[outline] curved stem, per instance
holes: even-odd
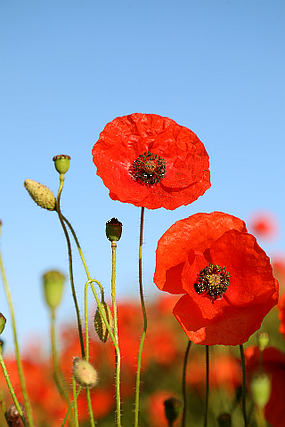
[[[84,345],[82,328],[79,308],[77,300],[75,288],[74,284],[73,273],[72,254],[70,241],[66,227],[61,213],[60,206],[60,201],[64,180],[64,174],[60,174],[60,186],[58,191],[58,195],[56,201],[56,210],[58,214],[60,222],[64,232],[66,238],[68,249],[69,266],[70,280],[72,291],[73,298],[77,317],[78,328],[79,338],[80,341],[82,358],[85,359],[85,352]]]
[[[242,405],[244,421],[244,426],[246,427],[248,426],[247,422],[246,405],[246,375],[245,360],[243,348],[243,347],[242,343],[239,347],[240,348],[240,352],[242,368]]]
[[[140,388],[140,378],[141,366],[143,346],[145,338],[147,327],[147,318],[145,305],[143,292],[142,273],[142,255],[143,235],[144,213],[144,206],[141,209],[140,231],[139,250],[139,281],[140,295],[141,305],[143,317],[143,330],[140,343],[138,356],[137,373],[136,378],[135,401],[135,418],[134,427],[138,427],[139,400]]]
[[[29,426],[24,416],[21,408],[18,401],[13,388],[3,359],[2,354],[0,354],[0,362],[1,366],[5,379],[6,383],[8,387],[17,410],[19,414],[24,426],[26,427],[30,427]]]
[[[205,414],[204,423],[204,427],[207,427],[208,412],[209,398],[209,347],[210,346],[206,345],[206,401]]]
[[[2,263],[1,249],[0,251],[0,268],[3,282],[5,291],[10,313],[12,324],[12,328],[14,340],[16,357],[17,368],[20,382],[23,396],[24,404],[26,411],[28,419],[29,425],[30,427],[34,427],[34,423],[33,421],[30,403],[27,392],[25,379],[24,375],[21,361],[17,335],[13,304],[9,286],[6,277],[3,262]]]
[[[188,339],[188,344],[185,353],[183,368],[182,375],[182,388],[183,406],[183,410],[181,427],[185,427],[186,419],[186,377],[187,363],[188,357],[192,342],[189,340]]]
[[[111,287],[111,293],[113,309],[114,334],[114,336],[117,345],[115,349],[115,375],[116,397],[116,409],[117,415],[116,419],[118,427],[121,427],[121,412],[120,389],[120,365],[121,361],[119,345],[118,334],[118,325],[117,310],[116,297],[115,286],[116,264],[116,250],[117,246],[116,242],[112,242],[111,246],[112,252],[112,264]]]

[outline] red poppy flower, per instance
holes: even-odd
[[[285,354],[273,347],[270,347],[263,350],[262,363],[263,370],[271,377],[271,394],[270,399],[265,408],[265,417],[272,427],[285,427],[285,407],[284,403],[285,395],[284,387],[285,379]],[[259,351],[258,347],[250,347],[245,350],[245,355],[247,375],[248,382],[250,382],[251,377],[260,369],[259,361],[260,363]]]
[[[253,234],[260,238],[268,239],[272,239],[276,237],[278,233],[278,223],[277,219],[273,213],[272,212],[268,212],[264,211],[266,212],[257,212],[253,214],[251,219],[250,222],[250,229],[252,230]]]
[[[179,125],[173,120],[153,114],[143,114],[137,113],[126,116],[118,117],[106,125],[92,151],[93,160],[97,168],[97,172],[110,192],[111,199],[151,209],[163,207],[172,210],[182,205],[187,205],[193,202],[207,190],[210,186],[209,158],[203,144],[193,132],[187,128]]]
[[[269,259],[264,252],[258,245],[255,238],[247,232],[245,224],[242,220],[227,214],[218,212],[214,212],[210,214],[199,213],[177,222],[169,228],[159,241],[156,253],[156,266],[154,281],[159,289],[175,294],[184,294],[174,307],[174,313],[190,340],[197,344],[215,345],[213,344],[237,345],[246,341],[259,328],[263,318],[278,301],[278,282],[273,276]]]

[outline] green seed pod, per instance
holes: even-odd
[[[108,239],[112,242],[114,242],[119,241],[122,233],[122,223],[116,218],[112,218],[112,219],[106,222],[106,235]]]
[[[55,210],[55,197],[51,190],[50,190],[45,186],[44,185],[32,180],[28,179],[26,179],[24,183],[24,185],[26,189],[32,198],[39,206],[43,208],[51,211]]]
[[[268,402],[270,398],[271,392],[271,379],[265,372],[261,372],[253,376],[250,382],[250,387],[253,400],[257,407],[262,410],[266,405]]]
[[[220,414],[219,418],[218,416],[218,421],[219,427],[231,427],[232,425],[232,419],[231,415],[227,413],[222,413],[224,414]]]
[[[94,318],[94,326],[100,340],[104,343],[107,341],[109,334],[108,330],[101,315],[99,308],[97,307]],[[108,305],[105,301],[102,301],[101,304],[108,322],[112,330],[113,326],[113,317],[110,309]]]
[[[260,351],[263,351],[267,346],[269,342],[269,336],[267,332],[261,332],[257,334],[257,339]]]
[[[4,332],[6,322],[6,318],[4,317],[2,313],[0,313],[0,334],[2,334],[3,330]]]
[[[52,310],[56,308],[59,304],[61,300],[62,296],[65,277],[64,275],[57,271],[50,271],[43,275],[44,292],[45,298],[45,299],[48,305]]]
[[[97,382],[98,378],[98,375],[96,370],[95,370],[91,364],[84,360],[82,360],[78,357],[75,357],[73,361],[73,376],[76,381],[81,387],[86,388],[91,388],[95,386]]]
[[[176,398],[172,397],[164,401],[165,413],[167,419],[169,423],[169,425],[173,425],[174,422],[178,419],[181,409],[182,405],[181,401]]]
[[[68,171],[71,157],[67,155],[58,155],[53,157],[54,164],[56,169],[59,174],[64,174]]]

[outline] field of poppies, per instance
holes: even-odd
[[[174,223],[158,241],[153,282],[161,291],[161,297],[153,301],[144,301],[142,252],[145,209],[163,208],[172,210],[191,203],[203,194],[210,186],[209,157],[203,144],[193,132],[170,119],[153,114],[136,114],[115,119],[105,127],[92,151],[93,159],[97,172],[110,192],[110,199],[132,204],[141,208],[139,262],[139,301],[121,301],[116,298],[116,248],[122,232],[122,225],[116,217],[106,223],[106,237],[110,242],[112,255],[111,296],[106,296],[101,283],[91,277],[75,231],[61,211],[60,200],[71,157],[59,154],[53,158],[60,182],[57,197],[46,187],[32,180],[25,180],[25,187],[34,201],[44,209],[57,212],[67,243],[71,289],[77,320],[76,324],[56,325],[56,311],[61,299],[64,276],[55,270],[43,276],[45,299],[51,315],[50,353],[47,357],[47,344],[35,339],[36,345],[19,354],[15,335],[16,355],[5,354],[4,346],[0,359],[3,374],[0,378],[1,404],[1,425],[33,427],[78,426],[170,427],[181,426],[285,427],[284,389],[285,377],[285,263],[283,259],[271,260],[255,239],[276,232],[268,219],[258,218],[252,226],[253,235],[243,220],[223,212],[197,213]],[[73,278],[71,240],[75,243],[86,273],[84,314],[79,310]],[[10,309],[13,331],[16,331],[9,289],[1,257],[1,274]],[[95,309],[90,313],[87,308],[87,287],[92,289]],[[4,331],[6,319],[0,315],[0,329]]]

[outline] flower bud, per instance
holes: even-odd
[[[112,218],[112,219],[106,222],[106,235],[108,239],[112,242],[115,242],[119,240],[121,236],[122,232],[122,223],[116,218]]]
[[[181,409],[182,405],[181,401],[176,398],[172,397],[164,401],[165,413],[167,419],[169,423],[169,425],[171,425],[178,419]]]
[[[218,417],[218,421],[219,427],[231,427],[232,425],[232,419],[231,415],[227,413],[223,413]]]
[[[52,310],[56,308],[59,304],[61,300],[62,296],[65,277],[64,275],[57,271],[50,271],[43,275],[44,292],[45,298],[45,299],[48,305]]]
[[[20,416],[18,411],[16,408],[15,404],[11,404],[13,405],[10,405],[5,413],[5,417],[8,425],[10,427],[22,427],[23,425],[23,423]],[[28,422],[27,415],[23,404],[19,403],[21,409],[24,417],[28,424]]]
[[[259,347],[259,350],[262,351],[266,348],[269,342],[269,336],[267,332],[261,332],[257,334],[257,339]]]
[[[56,169],[59,174],[64,174],[68,171],[71,157],[67,155],[58,155],[53,157],[54,164]]]
[[[99,307],[97,307],[94,318],[94,326],[100,340],[104,343],[106,342],[109,335],[109,333],[104,321],[100,312]],[[112,330],[113,326],[113,317],[110,309],[108,305],[105,301],[102,301],[101,304],[108,322]]]
[[[84,360],[82,360],[78,357],[75,357],[73,361],[73,376],[78,384],[82,387],[85,388],[91,388],[95,386],[97,382],[98,378],[97,372],[96,371],[91,364]]]
[[[253,400],[256,405],[259,409],[263,409],[269,401],[271,393],[271,378],[264,372],[260,372],[252,377],[250,383],[250,387]]]
[[[2,334],[3,330],[4,332],[6,322],[6,318],[4,317],[2,313],[0,313],[0,334]]]
[[[45,186],[44,185],[32,180],[28,179],[26,179],[24,183],[24,185],[26,189],[32,198],[39,206],[43,208],[51,211],[55,210],[55,199],[54,195],[51,190],[50,190]]]

